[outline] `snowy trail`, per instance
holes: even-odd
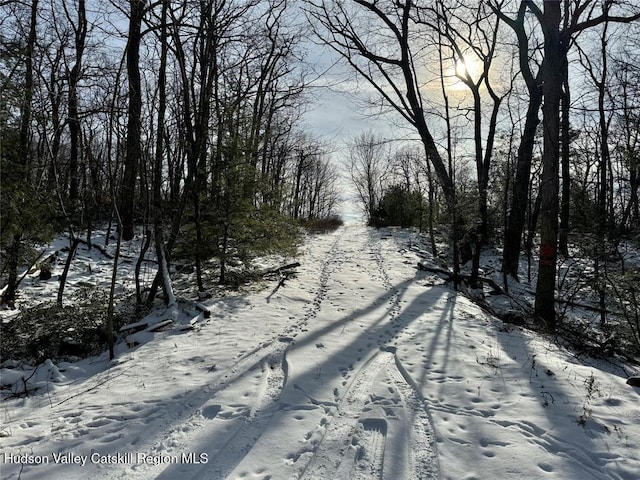
[[[0,462],[2,480],[95,479],[176,479],[211,480],[234,479],[479,480],[489,478],[599,479],[635,480],[640,469],[640,454],[634,439],[640,437],[638,392],[625,385],[622,377],[577,361],[551,343],[521,329],[508,328],[444,285],[438,277],[416,270],[416,262],[423,254],[406,232],[349,225],[331,234],[309,237],[297,275],[280,288],[208,301],[213,318],[199,330],[161,332],[151,341],[129,351],[121,344],[117,359],[111,364],[103,357],[51,368],[47,389],[37,396],[3,402]],[[6,452],[66,460],[39,465],[7,462]]]
[[[288,352],[289,377],[282,394],[280,409],[271,421],[275,424],[309,425],[308,430],[297,443],[283,442],[280,428],[267,429],[255,446],[255,452],[248,452],[229,478],[264,475],[273,478],[348,478],[355,475],[359,478],[437,478],[437,458],[434,438],[425,405],[397,369],[393,347],[386,347],[403,327],[397,320],[400,311],[399,296],[386,273],[379,238],[368,236],[351,236],[343,234],[331,250],[334,267],[321,277],[320,300],[313,303],[315,308],[307,314],[315,321],[297,335]],[[291,450],[285,457],[289,461],[276,469],[266,469],[258,460],[264,458],[263,450],[276,444],[288,446],[282,451]],[[348,308],[342,300],[343,295],[355,300]],[[375,405],[386,402],[394,406],[385,409]],[[390,438],[395,447],[388,450],[384,447]],[[417,455],[409,452],[419,444],[420,449]]]
[[[325,255],[317,259],[318,280],[312,299],[304,309],[301,317],[293,320],[280,337],[289,340],[285,348],[273,349],[273,342],[244,358],[263,355],[274,360],[269,367],[253,365],[242,375],[225,382],[225,387],[199,410],[209,412],[209,418],[200,421],[196,432],[173,447],[182,451],[207,451],[209,461],[205,466],[171,465],[158,472],[158,468],[147,469],[143,475],[161,478],[242,478],[252,474],[259,477],[316,479],[325,478],[347,478],[355,474],[362,478],[437,478],[435,443],[427,416],[419,413],[426,408],[417,398],[398,371],[392,382],[390,368],[396,369],[393,350],[383,347],[399,329],[392,325],[399,313],[398,298],[386,274],[377,239],[369,237],[351,239],[343,232],[333,239]],[[281,444],[282,425],[308,422],[315,418],[304,439],[321,438],[318,443],[283,449],[280,468],[268,468],[261,464],[263,445]],[[220,401],[227,396],[237,398],[237,393],[252,375],[264,377],[250,405],[231,403],[231,397],[228,405],[242,410],[242,414],[222,416]],[[372,417],[370,412],[373,393],[378,390],[395,391],[395,398],[388,401],[397,405],[399,411]],[[404,447],[405,453],[387,461],[388,473],[384,467],[384,454],[387,437]],[[337,299],[345,294],[357,298],[356,310],[351,312]],[[193,428],[191,419],[176,427],[167,436],[175,440],[177,431]],[[409,453],[417,444],[423,449],[418,456]],[[416,474],[431,469],[429,477]],[[161,445],[158,451],[166,450],[166,445]]]
[[[171,429],[156,433],[154,442],[147,441],[141,448],[153,455],[161,455],[167,451],[197,452],[207,454],[207,462],[203,465],[190,463],[172,464],[166,468],[161,465],[137,465],[134,471],[125,471],[124,476],[131,477],[172,479],[177,477],[198,479],[226,478],[262,434],[277,408],[276,404],[287,382],[288,374],[287,351],[296,336],[307,329],[308,323],[314,319],[327,291],[327,283],[335,266],[335,253],[340,237],[333,239],[327,249],[320,249],[320,255],[316,260],[319,274],[317,285],[311,287],[314,293],[311,299],[304,307],[301,315],[289,318],[290,321],[280,333],[241,356],[231,367],[215,376],[213,382],[205,387],[186,419],[173,422]],[[169,438],[170,442],[162,441],[157,438]]]
[[[434,434],[425,404],[396,367],[395,348],[381,350],[358,372],[342,400],[338,403],[336,412],[311,460],[303,472],[302,479],[339,478],[378,479],[411,478],[438,479],[438,468]],[[385,460],[386,441],[396,453]]]

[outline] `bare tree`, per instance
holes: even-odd
[[[405,191],[415,194],[418,198],[418,227],[421,232],[425,230],[425,212],[426,214],[426,227],[428,231],[433,255],[437,255],[434,225],[436,212],[438,208],[436,200],[436,192],[430,163],[422,161],[423,154],[417,149],[408,145],[397,149],[393,155],[392,167],[394,176],[391,184],[401,183]]]
[[[78,165],[81,147],[81,134],[80,121],[78,107],[78,93],[79,85],[82,73],[82,65],[87,33],[86,5],[84,0],[78,1],[77,16],[77,20],[73,20],[65,2],[64,6],[67,19],[72,26],[74,33],[75,55],[75,61],[71,69],[68,73],[69,81],[68,122],[70,137],[69,182],[69,198],[72,202],[78,198],[79,190]]]
[[[418,8],[414,1],[403,2],[354,0],[350,2],[316,2],[309,0],[306,4],[308,13],[315,26],[315,33],[322,42],[337,53],[363,78],[369,83],[382,99],[396,111],[406,121],[414,127],[420,138],[427,158],[431,161],[450,210],[455,208],[455,191],[453,181],[438,148],[427,121],[421,80],[418,76],[419,66],[425,54],[418,40],[423,33],[416,23],[415,16]]]
[[[307,175],[307,179],[308,191],[306,195],[308,208],[305,213],[305,217],[309,219],[320,219],[328,217],[336,212],[334,210],[337,203],[338,195],[336,185],[338,177],[338,173],[336,168],[322,151],[318,156],[314,157]]]
[[[476,228],[475,248],[470,279],[470,284],[474,289],[477,285],[479,271],[481,247],[488,239],[488,185],[499,112],[502,101],[510,91],[513,81],[507,81],[503,92],[499,93],[495,87],[490,74],[493,61],[496,55],[500,22],[500,17],[491,15],[490,10],[484,3],[468,5],[461,3],[454,8],[449,8],[445,2],[438,2],[434,12],[438,21],[419,20],[439,32],[439,38],[445,38],[452,52],[456,66],[455,70],[457,78],[468,88],[472,95],[473,131],[473,139],[478,191],[478,206],[479,222]],[[485,134],[483,123],[486,115],[484,111],[486,101],[483,97],[483,88],[487,92],[490,99],[488,120]],[[477,74],[471,71],[471,65],[475,61],[482,66]]]
[[[350,142],[349,149],[349,173],[362,207],[370,223],[373,221],[380,203],[390,171],[390,153],[388,143],[380,136],[370,131],[359,135]]]
[[[640,204],[639,200],[640,180],[640,114],[637,113],[640,109],[640,87],[636,81],[640,74],[640,67],[638,62],[634,61],[637,57],[637,48],[632,51],[623,51],[624,60],[618,58],[615,62],[615,75],[619,86],[619,94],[614,97],[618,100],[619,108],[615,123],[617,127],[613,131],[618,134],[616,141],[617,145],[616,152],[623,169],[628,173],[628,198],[622,201],[622,216],[619,223],[622,229],[631,229],[640,225]]]
[[[567,51],[560,34],[561,10],[560,3],[555,1],[544,1],[544,12],[536,11],[542,27],[545,41],[544,48],[545,59],[542,67],[544,103],[543,108],[543,168],[541,182],[541,206],[540,239],[541,243],[535,306],[535,311],[547,324],[551,329],[555,328],[555,288],[558,224],[559,196],[559,179],[558,175],[559,155],[559,134],[560,130],[559,113],[563,81],[562,74]]]
[[[169,269],[165,241],[163,222],[162,205],[163,161],[165,150],[165,125],[166,103],[166,75],[168,48],[168,33],[167,22],[168,0],[162,0],[160,20],[160,31],[159,35],[161,44],[160,61],[158,76],[158,108],[156,134],[156,146],[154,158],[153,181],[153,209],[152,213],[156,254],[158,261],[158,268],[161,279],[165,302],[168,306],[175,302],[175,297],[169,274]]]
[[[609,141],[609,131],[613,116],[608,104],[609,79],[608,60],[609,54],[607,46],[610,40],[609,21],[604,21],[599,43],[600,51],[599,60],[593,59],[579,46],[580,59],[596,89],[598,97],[597,105],[599,137],[597,143],[598,147],[598,177],[596,247],[594,258],[594,282],[600,299],[601,319],[601,325],[604,326],[606,322],[605,290],[602,275],[607,273],[601,270],[606,267],[605,253],[607,237],[613,237],[612,233],[615,228],[615,219],[612,202],[608,201],[610,192],[608,175],[611,164],[611,157]],[[603,8],[603,13],[607,14],[611,4],[604,3]]]
[[[536,289],[535,312],[552,330],[556,327],[555,308],[555,296],[558,230],[559,193],[560,124],[559,115],[563,81],[562,75],[572,37],[587,29],[608,21],[627,23],[640,18],[640,12],[633,12],[626,16],[610,14],[612,2],[608,3],[601,15],[593,16],[595,3],[590,1],[573,5],[574,9],[569,12],[571,5],[565,4],[565,15],[570,17],[561,31],[562,10],[560,2],[553,0],[546,0],[542,10],[533,2],[526,3],[539,22],[544,34],[544,61],[542,67],[544,104],[543,109],[543,133],[544,137],[543,168],[541,184],[540,251],[538,277]],[[579,19],[587,10],[587,18],[583,20]]]
[[[494,12],[515,32],[518,48],[518,60],[521,74],[528,92],[528,100],[525,121],[517,153],[516,168],[511,205],[509,211],[505,234],[503,258],[503,270],[517,280],[522,237],[529,200],[529,187],[531,168],[537,128],[540,121],[539,114],[543,99],[542,84],[542,71],[539,67],[534,74],[535,55],[531,53],[530,39],[531,34],[526,30],[526,20],[527,6],[526,2],[521,2],[515,18],[508,17],[502,10],[502,4],[493,1],[489,3]]]
[[[142,157],[141,146],[141,123],[142,101],[140,66],[140,46],[142,38],[142,22],[145,12],[146,0],[129,0],[130,10],[126,57],[128,84],[128,118],[126,144],[126,155],[120,197],[120,210],[123,232],[123,240],[127,241],[132,239],[134,235],[135,195],[139,166]]]

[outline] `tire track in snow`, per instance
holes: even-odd
[[[358,422],[358,418],[368,398],[367,393],[373,380],[392,360],[392,356],[387,352],[377,351],[362,367],[353,378],[347,390],[339,402],[334,417],[329,423],[323,437],[309,462],[302,472],[301,479],[311,480],[335,478],[337,471],[340,466],[341,461],[345,456],[353,458],[348,438],[352,437]]]
[[[164,408],[165,415],[161,415],[141,431],[137,431],[137,440],[130,444],[131,448],[154,455],[168,455],[196,451],[189,446],[215,422],[228,422],[231,433],[220,448],[232,449],[235,443],[242,443],[245,437],[251,437],[257,429],[253,424],[248,430],[244,425],[252,418],[259,418],[268,408],[271,402],[276,402],[286,381],[286,350],[290,340],[284,339],[278,349],[274,348],[245,370],[226,376],[223,385],[213,389],[205,387],[197,391],[198,395],[193,394],[185,396],[183,409],[174,416],[171,408]],[[163,465],[153,465],[144,463],[123,467],[124,470],[116,468],[109,478],[161,478],[166,480],[176,478],[201,478],[199,472],[203,468],[193,465],[183,465],[183,470],[179,474],[174,471],[176,465],[170,465],[162,471]],[[215,401],[217,394],[221,394],[229,387],[256,372],[259,368],[261,372],[260,389],[247,405],[233,404],[224,412],[221,404]],[[198,448],[197,452],[211,453],[205,449]],[[281,366],[277,365],[281,357]]]
[[[325,433],[300,476],[303,480],[350,478],[364,480],[402,478],[397,476],[399,465],[391,465],[389,473],[385,469],[385,454],[389,428],[394,429],[395,441],[403,442],[401,449],[409,464],[401,469],[406,479],[428,479],[435,480],[439,478],[436,443],[431,420],[427,412],[425,402],[395,355],[395,347],[386,347],[377,352],[356,374],[342,399],[338,402],[337,411],[327,427]],[[384,385],[383,378],[390,381],[387,387],[391,395],[385,398],[372,394]]]
[[[234,363],[232,367],[223,373],[216,381],[223,388],[234,382],[244,373],[252,368],[274,352],[278,347],[278,343],[292,341],[297,335],[301,331],[306,327],[310,320],[316,317],[328,290],[328,284],[334,269],[337,262],[337,257],[336,253],[339,247],[340,237],[337,237],[329,250],[325,255],[323,260],[319,277],[319,286],[305,313],[300,320],[289,326],[280,334],[270,341],[263,343],[244,355]]]
[[[391,282],[390,277],[384,264],[385,263],[381,248],[381,243],[382,239],[381,238],[376,241],[369,244],[369,247],[375,260],[377,268],[382,278],[382,283],[385,289],[390,292],[389,300],[388,301],[390,305],[389,314],[391,324],[399,317],[401,309],[400,304],[400,298],[398,290]]]
[[[337,236],[332,245],[324,257],[321,263],[321,267],[319,275],[319,285],[313,298],[309,304],[303,317],[285,330],[285,335],[289,335],[295,338],[299,332],[303,331],[310,321],[316,317],[327,294],[329,282],[342,255],[338,255],[342,234]]]
[[[216,467],[207,469],[205,478],[225,478],[251,449],[266,428],[277,408],[277,401],[280,397],[286,385],[288,378],[288,364],[286,360],[286,350],[293,343],[295,338],[318,313],[328,291],[328,284],[340,257],[337,253],[339,249],[340,237],[337,237],[323,259],[319,279],[319,287],[304,316],[292,326],[287,329],[284,333],[292,336],[283,336],[278,340],[289,342],[280,355],[277,351],[269,352],[264,358],[272,373],[267,376],[267,393],[260,396],[262,400],[252,409],[252,415],[236,432],[215,456],[209,459],[209,464]],[[281,358],[279,369],[274,367],[277,358]],[[265,348],[270,348],[272,344],[255,351],[253,355],[257,354]],[[281,375],[273,373],[281,371]]]
[[[426,403],[413,379],[397,357],[395,347],[386,347],[386,351],[393,355],[393,364],[387,365],[386,370],[396,391],[399,395],[406,424],[407,440],[406,450],[409,462],[409,472],[408,479],[439,479],[439,467],[433,422],[428,412]],[[390,322],[395,324],[395,333],[403,330],[407,323],[400,321],[402,309],[400,293],[397,288],[392,282],[385,265],[385,259],[382,253],[382,237],[370,245],[372,251],[385,288],[390,292],[389,302],[390,306],[389,312]],[[387,432],[386,428],[388,423],[384,420],[384,424],[380,423],[380,427],[384,426],[385,438]],[[358,478],[388,478],[377,476],[359,476]],[[360,475],[364,472],[358,467],[355,475]],[[391,333],[387,331],[390,341]],[[370,419],[370,420],[383,421],[380,419]],[[369,472],[375,472],[370,467]]]
[[[320,478],[347,478],[368,479],[393,478],[393,476],[384,476],[384,456],[388,423],[386,418],[362,418],[364,405],[370,403],[368,395],[372,382],[383,372],[394,379],[394,385],[400,397],[409,432],[405,440],[406,456],[410,463],[410,473],[406,478],[438,479],[438,468],[435,439],[431,420],[425,411],[425,404],[405,369],[401,374],[399,361],[396,356],[394,347],[381,347],[381,351],[377,352],[356,374],[338,406],[338,412],[329,425],[312,458],[304,469],[301,478],[310,480]],[[382,285],[388,293],[389,308],[387,314],[390,323],[394,323],[401,316],[400,293],[392,283],[385,266],[381,238],[370,238],[367,246],[378,270]],[[389,329],[379,336],[379,341],[390,340],[393,335]],[[394,329],[396,333],[404,326],[398,323]],[[331,458],[343,459],[336,464]]]
[[[387,421],[383,419],[373,418],[361,420],[364,439],[361,443],[361,447],[357,451],[353,469],[350,476],[358,480],[366,480],[374,478],[381,478],[384,466],[384,455],[387,431]]]
[[[410,423],[409,434],[409,445],[408,449],[411,478],[428,479],[439,479],[439,468],[435,435],[433,428],[433,423],[428,412],[426,403],[415,383],[398,358],[394,351],[394,365],[389,370],[391,378],[401,398],[404,411],[408,414],[407,423]]]
[[[340,464],[334,477],[337,479],[346,479],[365,480],[380,479],[383,471],[383,466],[387,429],[387,424],[386,420],[377,418],[369,418],[367,419],[359,419],[358,423],[352,436],[351,443],[352,448],[348,449]]]

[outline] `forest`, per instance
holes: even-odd
[[[51,314],[76,301],[65,295],[66,279],[78,247],[101,250],[113,264],[113,281],[99,313],[113,354],[114,311],[123,294],[116,286],[119,246],[134,241],[137,250],[133,298],[138,316],[160,301],[169,307],[177,301],[172,278],[176,268],[192,270],[190,292],[196,300],[211,297],[215,285],[235,285],[251,277],[252,261],[266,255],[289,255],[303,242],[304,232],[337,229],[345,190],[354,191],[369,226],[417,228],[456,289],[480,292],[487,284],[507,294],[523,281],[534,284],[533,302],[515,315],[541,330],[576,336],[593,351],[635,357],[640,351],[640,202],[640,8],[634,0],[488,1],[446,0],[427,2],[276,0],[207,0],[178,2],[146,0],[8,0],[0,2],[0,41],[1,279],[3,309],[33,310],[20,295],[21,282],[35,271],[46,282],[58,257],[46,255],[43,246],[62,233],[67,241],[65,261],[59,267],[57,295],[43,311]],[[389,129],[353,134],[331,145],[310,128],[304,115],[324,87],[357,95],[364,115],[385,119]],[[502,256],[497,280],[490,280],[482,258],[489,250]],[[595,323],[564,315],[575,306],[598,315]],[[154,263],[154,276],[139,276],[145,263]]]

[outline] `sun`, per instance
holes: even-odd
[[[468,77],[475,83],[480,77],[482,73],[482,65],[478,60],[472,57],[467,57],[463,56],[463,57],[455,59],[450,71],[451,81],[451,88],[455,90],[461,90],[467,88],[461,79],[465,79]]]
[[[468,70],[466,64],[467,63],[465,59],[457,59],[456,61],[455,59],[454,71],[456,76],[461,77],[465,77],[467,73]],[[469,73],[471,73],[470,70]]]

